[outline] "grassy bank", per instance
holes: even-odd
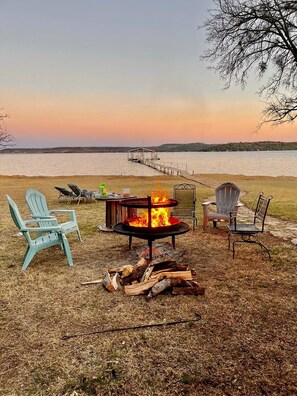
[[[108,191],[118,192],[128,186],[135,195],[144,196],[155,190],[171,191],[174,184],[185,181],[179,177],[150,177],[0,177],[2,196],[1,202],[0,265],[0,395],[121,395],[143,396],[200,395],[238,395],[242,396],[283,395],[296,395],[296,276],[297,248],[291,244],[267,234],[262,238],[272,251],[273,261],[269,262],[256,246],[241,246],[234,261],[227,247],[226,227],[222,226],[203,233],[200,226],[193,232],[177,237],[174,258],[181,263],[187,263],[196,270],[199,284],[207,288],[205,296],[183,296],[161,295],[150,301],[142,297],[127,297],[120,293],[109,294],[99,286],[81,286],[81,282],[98,278],[103,271],[112,266],[124,264],[135,264],[141,251],[147,247],[145,241],[133,239],[133,251],[129,251],[127,238],[113,233],[99,233],[95,227],[105,221],[105,203],[89,203],[71,206],[76,212],[83,240],[79,242],[74,234],[68,235],[75,267],[69,268],[61,250],[57,246],[38,253],[26,271],[20,271],[26,244],[24,238],[17,236],[17,231],[10,217],[4,194],[8,193],[17,203],[25,218],[29,214],[24,202],[25,190],[35,187],[47,196],[49,208],[70,208],[66,203],[58,203],[55,185],[65,186],[72,181],[84,188],[96,190],[101,182],[106,182]],[[192,178],[197,181],[197,207],[200,225],[202,212],[200,202],[213,195],[213,188],[224,181],[234,181],[246,194],[241,200],[250,206],[260,190],[274,196],[270,210],[275,216],[297,220],[296,199],[296,178],[253,178],[241,176],[207,175],[196,175]],[[194,318],[196,313],[202,316],[200,321],[178,326],[112,333],[61,340],[62,335],[102,329]],[[159,243],[169,247],[170,238]]]

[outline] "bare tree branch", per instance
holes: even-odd
[[[7,130],[3,124],[4,120],[10,117],[9,116],[8,114],[0,113],[0,148],[11,147],[15,145],[15,139]]]
[[[229,89],[232,81],[245,87],[250,74],[254,73],[261,79],[264,75],[268,75],[268,79],[260,89],[258,93],[268,101],[268,105],[264,112],[265,122],[271,122],[277,124],[294,121],[296,117],[297,81],[297,1],[287,0],[214,0],[215,8],[209,11],[210,16],[201,27],[206,29],[207,35],[206,39],[209,44],[209,48],[201,58],[211,63],[210,69],[216,71]]]

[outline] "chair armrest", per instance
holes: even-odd
[[[56,210],[51,210],[48,212],[53,213],[51,212],[56,213],[54,212],[61,213],[73,213],[76,211],[74,210],[63,209],[60,209]]]
[[[31,218],[33,219],[25,220],[24,223],[26,225],[31,223],[35,223],[38,224],[39,222],[39,220],[35,219]]]
[[[236,212],[230,211],[226,213],[229,214],[230,218],[230,224],[234,224],[235,230],[236,232],[237,220],[237,210]]]
[[[69,214],[70,218],[72,221],[76,221],[75,210],[62,209],[60,210],[51,210],[48,212],[53,213],[60,213]]]
[[[216,202],[210,201],[206,201],[208,202],[203,202],[202,205],[203,206],[216,205]]]
[[[36,215],[32,215],[32,218],[35,219],[51,220],[55,220],[55,216],[48,216]]]
[[[59,226],[53,226],[51,227],[24,227],[20,228],[20,231],[23,232],[56,232],[63,233],[63,229]],[[26,223],[30,223],[28,220]]]

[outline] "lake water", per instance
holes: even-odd
[[[130,162],[127,159],[127,153],[76,153],[62,154],[0,154],[0,175],[7,175],[44,176],[83,175],[118,175],[151,176],[160,175],[160,173],[143,165]],[[266,176],[293,176],[297,177],[297,151],[274,151],[266,152],[261,151],[257,152],[202,152],[160,153],[160,162],[164,163],[168,165],[177,166],[182,170],[186,170],[191,174],[207,174],[218,173]]]

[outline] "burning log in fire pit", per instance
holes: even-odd
[[[199,286],[194,279],[196,274],[194,269],[190,269],[188,265],[184,264],[179,264],[171,258],[154,260],[149,263],[146,259],[142,258],[135,266],[127,265],[111,268],[104,274],[102,283],[107,291],[112,292],[116,290],[123,289],[126,295],[133,296],[146,294],[149,299],[166,290],[171,290],[171,294],[198,295],[203,295],[205,292],[205,288]]]
[[[152,260],[152,243],[154,240],[168,237],[172,237],[172,245],[175,250],[175,236],[188,232],[190,228],[188,224],[182,222],[177,218],[170,216],[170,211],[172,207],[178,205],[178,201],[165,197],[152,195],[145,198],[128,199],[121,201],[121,206],[134,209],[143,209],[135,217],[126,219],[122,222],[116,224],[113,228],[114,231],[121,234],[129,236],[129,249],[132,249],[132,238],[134,237],[147,240],[149,248],[149,259]]]

